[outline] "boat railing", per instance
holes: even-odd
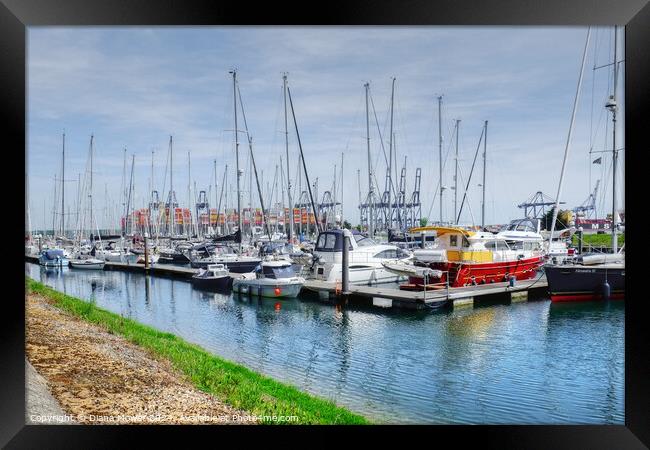
[[[426,305],[426,300],[427,288],[431,286],[430,290],[439,291],[445,288],[447,302],[449,299],[449,290],[450,286],[449,277],[450,271],[437,271],[442,272],[445,281],[434,283],[428,283],[430,274],[425,272],[424,274],[423,287],[423,296]],[[433,272],[433,268],[429,270]]]

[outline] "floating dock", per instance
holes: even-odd
[[[335,283],[307,279],[300,294],[312,296],[335,303],[343,301],[363,304],[386,308],[423,309],[435,309],[445,307],[470,307],[482,303],[505,303],[525,301],[531,299],[547,297],[547,283],[545,275],[541,273],[531,280],[517,281],[513,287],[507,282],[495,283],[466,287],[420,291],[407,291],[380,285],[350,285],[348,293],[342,293],[339,285]],[[148,270],[151,275],[188,279],[200,269],[165,264],[152,264]],[[113,270],[145,273],[144,264],[131,264],[115,262],[106,262],[104,270]],[[27,261],[38,263],[37,257],[25,255]],[[242,274],[230,273],[230,277],[237,278]]]

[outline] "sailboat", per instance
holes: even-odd
[[[76,258],[69,261],[70,268],[81,269],[86,269],[103,270],[105,263],[103,260],[95,258],[95,251],[94,242],[91,241],[92,249],[90,252],[90,258],[82,254],[81,250],[77,253]],[[90,201],[90,205],[89,209],[90,213],[90,227],[93,228],[93,207],[92,203],[93,193],[92,189],[93,185],[93,142],[94,136],[91,134],[89,155],[90,161],[90,184],[89,188],[90,192],[89,197]],[[81,232],[79,234],[81,237]]]
[[[612,115],[613,128],[612,137],[613,178],[612,233],[612,254],[604,254],[582,255],[578,257],[571,263],[544,266],[548,285],[548,291],[553,302],[562,302],[619,299],[624,299],[625,289],[625,259],[623,249],[617,252],[616,201],[616,167],[618,150],[616,144],[616,114],[618,109],[616,98],[618,72],[617,49],[617,27],[614,27],[614,75],[613,92],[605,106]],[[588,32],[580,78],[576,95],[576,104],[580,89],[580,85],[589,38]],[[565,155],[565,163],[567,156],[573,120],[572,119]],[[561,175],[556,204],[556,212],[561,190],[562,180]]]

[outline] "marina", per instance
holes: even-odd
[[[26,275],[49,286],[129,318],[182,337],[218,355],[346,407],[379,423],[486,423],[490,424],[527,423],[623,423],[624,386],[624,302],[555,304],[545,299],[510,304],[499,303],[455,310],[393,310],[353,304],[335,307],[311,297],[277,300],[216,293],[193,288],[189,280],[145,275],[140,273],[108,270],[101,272],[47,269],[25,262]]]
[[[54,388],[65,411],[119,414],[120,409],[165,410],[156,394],[135,396],[132,403],[119,398],[141,388],[163,393],[173,407],[166,424],[185,420],[178,394],[138,377],[138,357],[197,401],[192,410],[235,411],[255,417],[250,423],[269,423],[276,414],[302,424],[624,424],[625,266],[625,210],[623,150],[622,31],[618,26],[549,30],[480,29],[390,31],[346,29],[336,36],[314,31],[322,39],[336,41],[331,57],[310,52],[299,65],[286,62],[315,43],[307,38],[301,51],[293,48],[300,30],[246,29],[151,30],[144,38],[135,30],[121,30],[143,46],[114,45],[104,51],[131,54],[135,62],[153,55],[164,83],[145,65],[136,64],[139,89],[103,90],[104,81],[93,83],[109,106],[116,91],[141,101],[101,120],[94,109],[78,121],[56,110],[66,105],[49,101],[55,111],[30,119],[30,142],[24,261],[28,325],[40,335],[27,343],[30,363]],[[100,372],[79,356],[81,346],[105,366],[129,367],[105,393]],[[452,46],[469,36],[474,44],[449,55],[452,67],[421,57],[440,41]],[[264,64],[243,49],[249,32],[268,53],[284,49]],[[377,60],[392,54],[392,61],[357,63],[356,42]],[[177,50],[173,61],[165,51],[184,39],[196,60]],[[100,30],[88,48],[114,41],[113,31]],[[47,31],[35,30],[31,44],[47,49]],[[527,51],[502,52],[503,42],[517,42]],[[97,56],[97,66],[111,74],[113,60]],[[37,78],[36,96],[57,85]],[[77,377],[94,379],[91,400]],[[65,345],[66,330],[73,330],[77,344]],[[45,50],[32,52],[37,61],[50,58]],[[529,83],[543,72],[545,83]],[[68,383],[56,373],[71,373]],[[48,363],[54,354],[60,367]]]

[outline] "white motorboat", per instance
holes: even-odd
[[[404,279],[404,276],[387,270],[382,263],[388,261],[403,260],[411,257],[411,253],[394,245],[386,244],[379,244],[357,231],[336,229],[320,232],[313,254],[314,262],[310,268],[311,276],[315,279],[331,282],[342,282],[342,254],[344,233],[348,233],[350,243],[349,252],[349,283],[358,285],[397,282]]]
[[[87,258],[85,259],[78,259],[70,260],[69,263],[70,267],[77,269],[83,269],[90,270],[88,269],[100,270],[104,270],[105,261],[93,258]]]
[[[229,274],[228,269],[222,264],[209,264],[206,269],[202,269],[192,277],[192,282],[196,287],[206,289],[225,290],[231,287],[233,281]]]
[[[251,273],[243,273],[240,278],[234,279],[232,285],[233,292],[241,294],[255,295],[260,297],[283,298],[292,298],[297,297],[305,281],[305,279],[297,275],[294,270],[290,261],[284,260],[265,260]]]

